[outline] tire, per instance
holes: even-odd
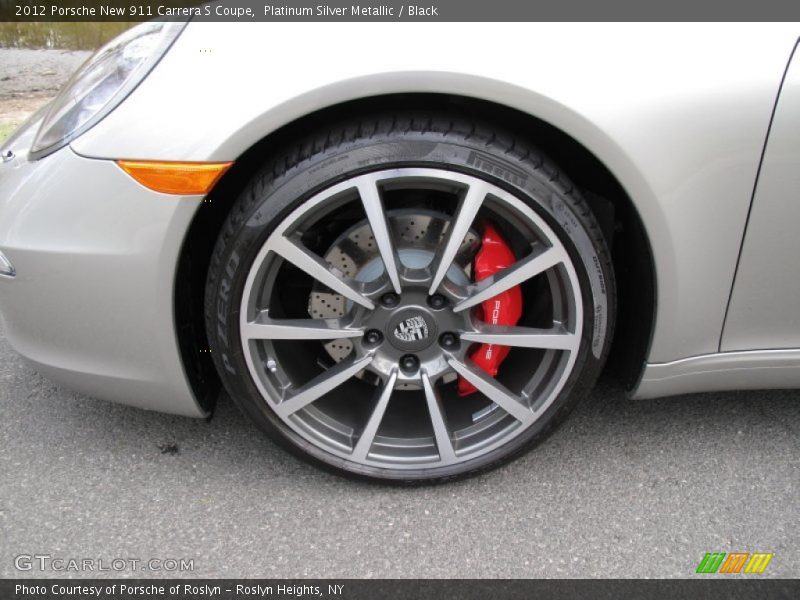
[[[372,115],[331,125],[277,154],[251,180],[231,208],[214,249],[205,292],[206,326],[213,358],[225,387],[240,409],[272,439],[304,460],[344,475],[396,483],[438,482],[467,476],[502,465],[541,443],[592,388],[609,351],[616,310],[614,277],[608,248],[595,218],[580,193],[557,167],[525,140],[466,116],[396,112]],[[482,379],[465,356],[473,351],[462,332],[457,354],[445,352],[434,342],[416,355],[418,371],[413,376],[391,363],[405,347],[386,321],[411,315],[386,306],[392,294],[390,255],[405,278],[412,278],[409,257],[424,246],[405,242],[397,228],[415,214],[443,228],[435,253],[446,253],[447,231],[457,230],[457,208],[450,208],[450,225],[440,224],[439,205],[466,207],[471,189],[488,186],[462,244],[453,246],[462,253],[479,219],[492,218],[530,255],[559,250],[561,263],[518,284],[524,295],[526,323],[562,323],[569,350],[514,347],[498,375],[506,395],[492,387],[456,400],[449,381],[455,376]],[[350,287],[341,288],[369,309],[306,275],[315,265],[285,249],[295,227],[303,238],[295,248],[339,249],[366,225],[356,217],[363,206],[376,246],[382,242],[380,225],[385,223],[394,251],[379,251],[383,270],[375,282],[356,281],[374,258],[364,258],[358,275],[346,274],[348,256],[335,274]],[[438,313],[422,305],[430,280],[415,288],[404,279],[400,300],[423,312],[424,336],[455,326],[453,319],[475,320],[475,307],[455,312],[469,294],[481,289],[471,282],[452,282],[471,270],[454,259],[439,289],[452,309]],[[338,345],[352,349],[346,358],[337,357],[328,340],[298,340],[299,329],[284,336],[272,314],[297,319],[322,313],[328,299],[349,316],[337,317],[337,331],[349,331],[361,322],[360,334]],[[371,180],[381,189],[380,211],[371,213],[360,186],[354,199],[341,199],[332,191]],[[360,367],[367,366],[311,405],[301,393],[323,379]],[[433,254],[426,272],[432,273],[442,254]],[[522,402],[528,412],[514,418],[519,407],[507,398]],[[386,404],[381,408],[381,395],[388,389]],[[367,343],[380,336],[379,348]],[[373,417],[379,429],[369,430]],[[472,404],[483,407],[470,414]]]

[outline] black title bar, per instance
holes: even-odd
[[[278,21],[351,21],[397,21],[484,22],[523,21],[532,22],[555,21],[792,21],[800,19],[800,4],[794,0],[673,0],[662,2],[649,2],[641,0],[433,0],[414,2],[387,0],[323,0],[270,2],[261,0],[218,0],[206,3],[188,0],[167,0],[159,2],[144,0],[0,0],[0,21],[40,22],[103,21],[141,21],[160,17],[165,19],[239,22]]]

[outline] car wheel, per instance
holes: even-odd
[[[565,175],[529,143],[489,125],[451,115],[390,113],[356,119],[325,128],[271,158],[232,206],[215,247],[206,287],[206,321],[212,354],[227,391],[243,411],[273,439],[306,459],[345,474],[398,482],[436,481],[467,475],[505,463],[543,440],[593,385],[609,348],[615,313],[614,279],[607,246],[591,210]]]

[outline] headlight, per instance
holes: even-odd
[[[161,58],[185,26],[185,23],[163,22],[146,22],[126,31],[99,50],[78,69],[51,104],[31,148],[31,159],[39,159],[64,146],[93,126],[114,109],[145,77]]]

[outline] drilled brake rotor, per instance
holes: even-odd
[[[405,267],[422,268],[430,264],[450,225],[450,217],[442,213],[417,209],[407,210],[395,210],[387,212],[387,221],[401,262]],[[378,249],[369,223],[365,220],[356,224],[339,236],[324,255],[324,259],[346,276],[362,282],[374,280],[381,276],[384,270]],[[341,295],[333,292],[315,280],[308,302],[308,312],[313,319],[329,319],[343,317],[349,308],[348,301]],[[461,279],[468,282],[471,278],[471,263],[480,243],[480,236],[471,228],[462,242],[452,268],[461,272]],[[337,339],[325,343],[324,348],[334,361],[340,362],[353,352],[353,342],[349,339]]]

